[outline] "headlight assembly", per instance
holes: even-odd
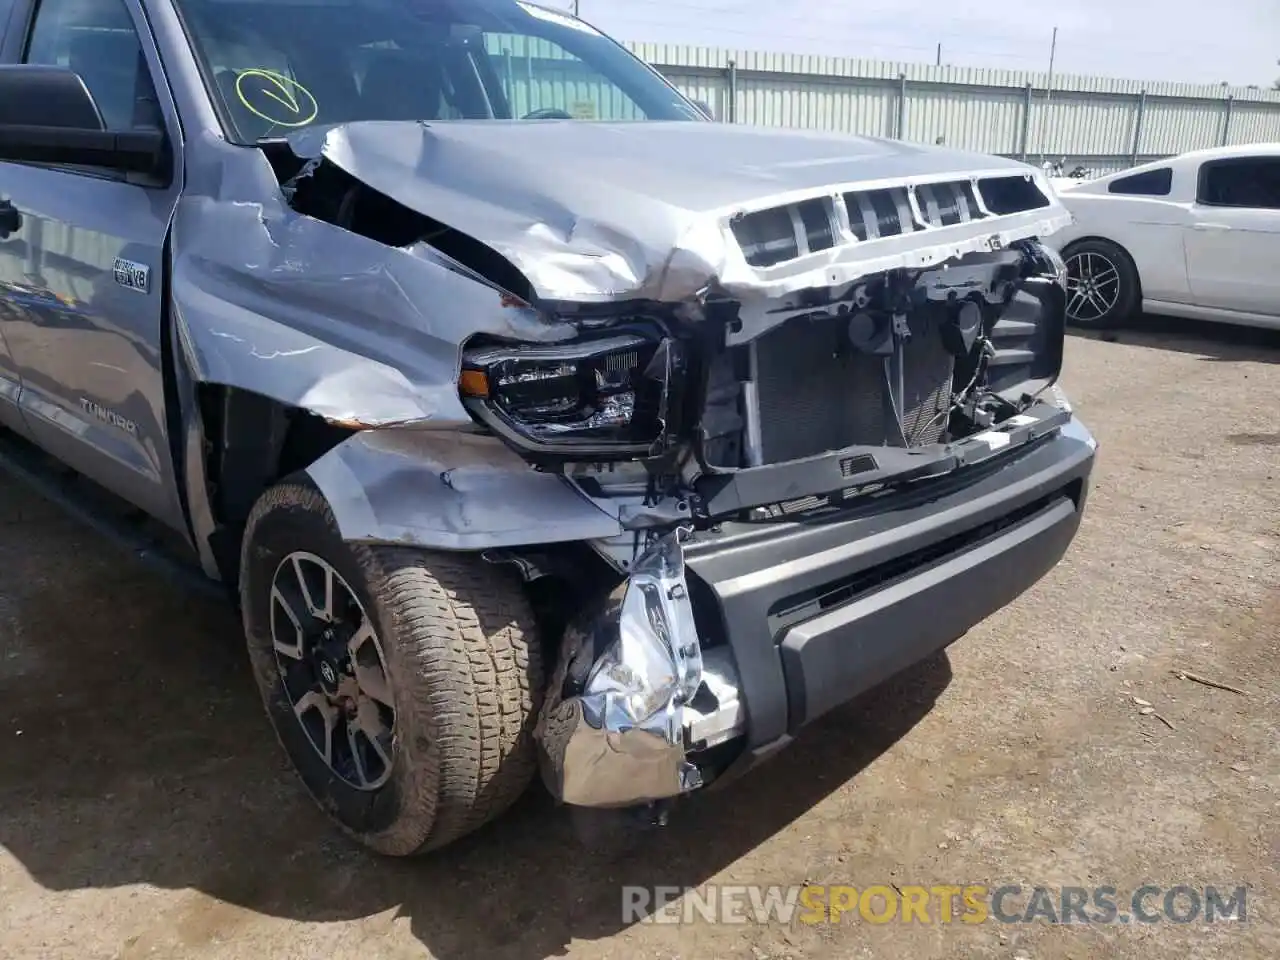
[[[464,403],[478,420],[529,453],[565,458],[627,459],[658,455],[668,447],[668,433],[677,418],[684,368],[682,347],[677,341],[626,333],[562,345],[517,345],[482,348],[465,352],[459,384]]]

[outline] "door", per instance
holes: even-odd
[[[15,237],[21,227],[21,218],[4,191],[0,188],[0,425],[25,434],[25,426],[19,407],[21,381],[8,344],[8,321],[16,315],[16,300],[21,297],[20,287],[10,282],[12,278],[4,267],[7,263],[6,252],[20,244],[21,240]],[[4,0],[0,0],[0,18],[2,18]]]
[[[1185,238],[1189,282],[1195,302],[1204,306],[1280,317],[1280,201],[1280,156],[1235,158],[1206,162],[1201,168],[1197,194]]]
[[[22,221],[19,229],[0,245],[0,278],[7,284],[4,336],[22,383],[20,406],[31,437],[60,460],[172,526],[183,527],[164,415],[161,345],[165,238],[180,186],[179,173],[171,184],[152,183],[101,168],[0,163],[0,188]],[[175,151],[174,126],[163,114],[150,66],[158,61],[148,33],[140,33],[135,0],[38,0],[23,50],[24,62],[68,67],[78,72],[95,98],[108,130],[167,126]]]
[[[20,381],[5,335],[9,304],[6,288],[7,276],[0,270],[0,426],[26,432],[18,408]],[[2,250],[12,240],[16,243],[21,241],[13,239],[20,225],[20,217],[9,202],[7,193],[0,187],[0,262],[4,259]],[[7,25],[15,7],[14,0],[0,0],[0,50],[3,49]]]

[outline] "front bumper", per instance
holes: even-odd
[[[661,540],[603,606],[569,632],[539,727],[545,782],[567,804],[622,807],[686,793],[725,771],[718,745],[737,743],[735,774],[785,744],[800,727],[945,647],[1032,586],[1059,562],[1077,532],[1086,500],[1097,443],[1074,418],[1058,432],[1013,455],[899,491],[821,523],[730,524],[686,539],[675,533]],[[714,755],[719,769],[699,762]],[[639,596],[661,598],[641,605]]]

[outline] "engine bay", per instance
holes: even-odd
[[[701,432],[703,458],[711,470],[740,470],[813,457],[853,447],[912,449],[962,439],[1018,413],[1027,398],[1036,396],[1055,380],[1061,365],[1061,297],[1052,280],[1058,268],[1039,244],[1025,244],[1004,253],[979,255],[926,271],[893,271],[828,294],[807,293],[788,303],[771,305],[768,318],[776,322],[763,334],[744,343],[729,343],[711,362]]]

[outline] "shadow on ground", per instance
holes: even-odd
[[[1171,317],[1143,314],[1114,330],[1103,333],[1088,332],[1068,327],[1068,334],[1081,338],[1109,340],[1134,345],[1198,355],[1208,362],[1245,362],[1280,363],[1280,331]]]
[[[283,762],[254,692],[231,612],[159,581],[70,521],[38,510],[34,520],[0,516],[0,571],[30,571],[22,578],[0,576],[0,842],[41,885],[60,890],[144,883],[167,888],[191,888],[256,912],[299,920],[350,919],[396,909],[435,956],[542,957],[560,952],[573,938],[597,939],[621,930],[622,884],[696,886],[773,835],[853,777],[925,716],[952,676],[946,656],[938,656],[813,726],[796,744],[753,775],[677,809],[669,827],[638,832],[609,817],[570,817],[537,788],[501,822],[445,851],[418,861],[379,860],[346,841],[316,812]]]

